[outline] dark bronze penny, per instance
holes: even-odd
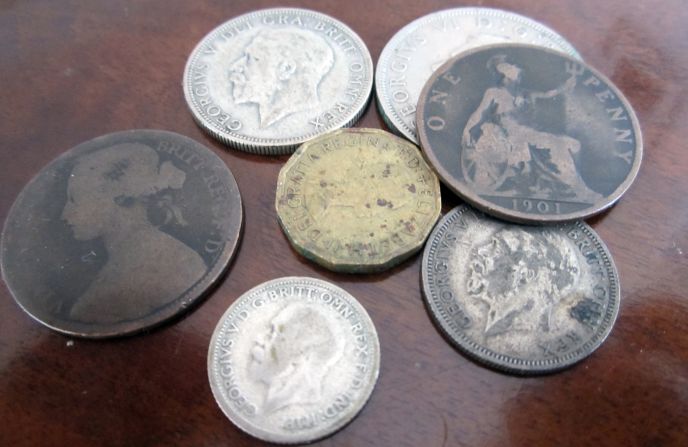
[[[207,148],[188,138],[174,133],[154,130],[133,130],[110,134],[85,142],[66,152],[48,165],[23,189],[9,212],[2,236],[2,275],[15,299],[24,310],[41,323],[62,333],[93,338],[126,335],[158,324],[184,310],[201,297],[226,269],[238,243],[242,221],[242,206],[237,183],[224,162]]]
[[[642,140],[637,119],[631,107],[618,89],[602,75],[582,62],[564,54],[535,46],[511,44],[489,46],[460,54],[440,67],[425,85],[418,104],[417,120],[422,149],[446,185],[464,199],[493,215],[516,222],[531,223],[557,222],[584,218],[600,212],[615,203],[631,184],[639,169],[642,153]]]

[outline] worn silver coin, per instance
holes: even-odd
[[[246,292],[233,303],[221,318],[213,334],[208,355],[208,372],[211,389],[218,404],[227,417],[242,430],[260,439],[280,443],[296,443],[309,442],[328,436],[348,423],[359,413],[371,394],[378,376],[380,364],[380,350],[376,330],[368,314],[355,298],[337,286],[318,279],[299,277],[286,277],[266,282]]]
[[[519,374],[534,374],[551,372],[565,368],[585,358],[601,345],[611,331],[619,310],[619,284],[618,275],[610,253],[594,231],[582,221],[543,227],[515,225],[490,218],[468,206],[460,206],[448,213],[433,230],[425,250],[422,265],[423,290],[429,312],[440,328],[459,349],[479,361],[497,369]]]
[[[396,33],[383,49],[377,64],[375,86],[378,108],[387,125],[395,132],[418,144],[418,139],[415,121],[415,112],[422,88],[433,72],[447,60],[463,51],[486,45],[498,43],[524,43],[542,46],[566,53],[577,58],[581,58],[574,47],[555,31],[536,21],[511,12],[488,8],[457,8],[435,12],[419,18],[408,24]]]
[[[48,327],[67,334],[95,338],[132,334],[159,324],[189,309],[222,277],[238,245],[243,218],[241,199],[236,181],[224,162],[211,151],[195,141],[175,133],[157,130],[131,130],[105,135],[83,143],[67,151],[40,171],[22,190],[8,214],[2,236],[1,264],[3,278],[18,304],[31,316]]]
[[[184,72],[183,85],[186,100],[196,122],[214,137],[227,144],[248,152],[267,154],[291,153],[299,144],[329,131],[350,126],[361,116],[368,102],[373,82],[373,65],[368,49],[358,35],[346,25],[327,15],[305,9],[277,8],[257,11],[234,18],[216,28],[203,38],[190,55]]]

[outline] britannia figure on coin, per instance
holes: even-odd
[[[320,83],[334,65],[334,52],[325,40],[317,34],[302,30],[262,29],[247,45],[239,59],[232,63],[229,72],[229,77],[233,86],[232,95],[237,104],[253,103],[258,105],[261,128],[269,127],[291,114],[316,107],[320,101],[318,91]]]
[[[61,218],[69,224],[76,239],[84,241],[101,238],[107,252],[107,260],[90,285],[76,300],[69,315],[76,320],[92,323],[111,323],[139,318],[176,299],[203,276],[206,270],[205,262],[193,249],[153,225],[147,215],[154,208],[161,209],[166,223],[185,225],[183,215],[172,199],[169,191],[181,189],[185,182],[185,173],[168,161],[161,163],[156,152],[146,145],[135,143],[115,145],[78,158],[69,178],[67,190],[67,200]]]
[[[486,306],[485,338],[502,335],[519,333],[534,336],[540,333],[557,332],[557,308],[565,301],[578,284],[579,268],[577,260],[569,246],[558,240],[559,236],[548,232],[527,233],[520,228],[502,228],[494,233],[487,241],[474,247],[470,256],[466,279],[466,289],[469,295]]]
[[[509,61],[504,54],[496,54],[487,61],[487,68],[496,78],[500,85],[486,90],[478,107],[470,116],[463,131],[461,163],[465,178],[476,186],[480,194],[537,197],[547,199],[564,196],[573,201],[593,203],[602,196],[589,188],[579,174],[574,160],[582,149],[579,141],[569,136],[537,130],[524,124],[528,108],[533,108],[537,100],[552,100],[573,90],[577,80],[573,75],[560,86],[546,92],[526,91],[520,87],[522,69]]]
[[[319,403],[323,392],[324,378],[334,365],[344,354],[343,342],[336,338],[327,318],[315,309],[300,303],[294,303],[283,308],[270,320],[268,328],[255,342],[251,350],[248,371],[251,376],[266,387],[265,397],[262,412],[270,413],[292,405],[306,405]]]

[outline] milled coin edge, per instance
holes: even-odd
[[[212,395],[224,415],[238,428],[242,431],[261,440],[283,444],[311,443],[331,436],[348,425],[359,415],[370,400],[379,378],[381,361],[381,352],[378,334],[374,322],[366,310],[357,298],[339,286],[323,280],[311,277],[304,277],[290,276],[273,279],[262,283],[241,294],[226,310],[220,318],[213,331],[207,354],[207,365],[208,377]],[[225,405],[222,401],[222,394],[215,383],[213,375],[215,368],[213,358],[215,347],[218,343],[223,323],[233,312],[250,303],[251,298],[277,284],[284,284],[291,282],[298,283],[299,285],[310,284],[338,294],[346,300],[358,313],[360,321],[367,325],[367,333],[372,339],[371,347],[374,351],[371,370],[365,390],[361,392],[362,399],[358,402],[346,416],[325,430],[320,430],[311,436],[299,437],[283,437],[254,426],[244,419],[237,416],[233,417],[234,413],[229,405]]]
[[[183,74],[182,85],[186,104],[194,120],[201,129],[224,144],[239,150],[249,153],[263,155],[282,155],[292,153],[301,144],[319,136],[329,131],[353,126],[367,110],[370,101],[374,80],[374,67],[370,53],[365,43],[357,33],[345,23],[324,13],[304,8],[267,8],[237,16],[226,21],[217,26],[205,35],[192,50],[186,63]],[[347,32],[360,51],[366,70],[370,74],[366,80],[356,104],[352,104],[350,114],[339,124],[332,125],[321,131],[312,132],[304,136],[281,139],[252,137],[216,129],[211,125],[206,123],[192,94],[191,75],[191,69],[202,48],[210,37],[220,32],[231,23],[253,17],[281,13],[300,13],[306,16],[312,16],[337,26]]]
[[[550,374],[566,369],[587,358],[600,347],[610,334],[620,311],[620,286],[618,272],[608,249],[597,233],[582,220],[555,226],[559,228],[574,227],[580,230],[593,241],[607,271],[609,280],[609,303],[599,329],[591,338],[578,348],[562,357],[562,361],[548,359],[531,361],[497,353],[480,345],[468,337],[452,323],[451,319],[437,303],[442,300],[432,290],[432,273],[429,266],[436,249],[437,239],[448,230],[449,226],[467,212],[474,212],[479,218],[483,213],[465,205],[460,205],[448,212],[438,223],[430,236],[424,252],[421,267],[421,279],[424,302],[432,320],[446,339],[461,352],[478,363],[506,373],[526,376]]]

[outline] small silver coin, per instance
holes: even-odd
[[[8,215],[2,235],[1,265],[3,278],[18,304],[34,318],[48,327],[67,334],[95,338],[130,334],[154,326],[190,308],[223,275],[238,244],[242,222],[242,204],[235,179],[223,161],[207,148],[192,140],[176,133],[154,130],[132,130],[105,135],[83,143],[61,155],[37,174],[18,196]]]
[[[380,350],[376,330],[365,309],[346,291],[322,280],[300,277],[287,277],[266,282],[246,292],[233,303],[221,318],[213,334],[208,353],[208,372],[211,389],[218,404],[227,417],[242,430],[260,439],[280,443],[299,443],[313,441],[332,434],[353,419],[366,403],[376,383],[380,366]]]
[[[593,230],[581,221],[553,226],[520,226],[493,219],[467,206],[459,206],[447,214],[434,229],[426,246],[422,264],[422,278],[424,295],[429,312],[440,328],[455,345],[471,357],[494,368],[518,374],[534,374],[551,372],[565,368],[589,356],[609,335],[619,310],[619,283],[617,271],[608,250]]]
[[[368,102],[372,87],[374,71],[369,51],[359,36],[346,25],[324,14],[303,9],[278,8],[257,11],[234,18],[219,26],[202,39],[190,55],[184,72],[183,85],[186,100],[196,122],[210,134],[224,143],[245,151],[264,154],[290,154],[299,144],[329,131],[350,126],[361,116]]]
[[[456,8],[436,12],[416,19],[397,32],[384,48],[377,63],[375,86],[378,108],[387,125],[395,132],[418,144],[418,139],[415,121],[415,112],[422,88],[433,72],[450,58],[466,50],[495,43],[525,43],[547,47],[580,58],[573,46],[553,30],[529,18],[508,11],[486,8]]]

